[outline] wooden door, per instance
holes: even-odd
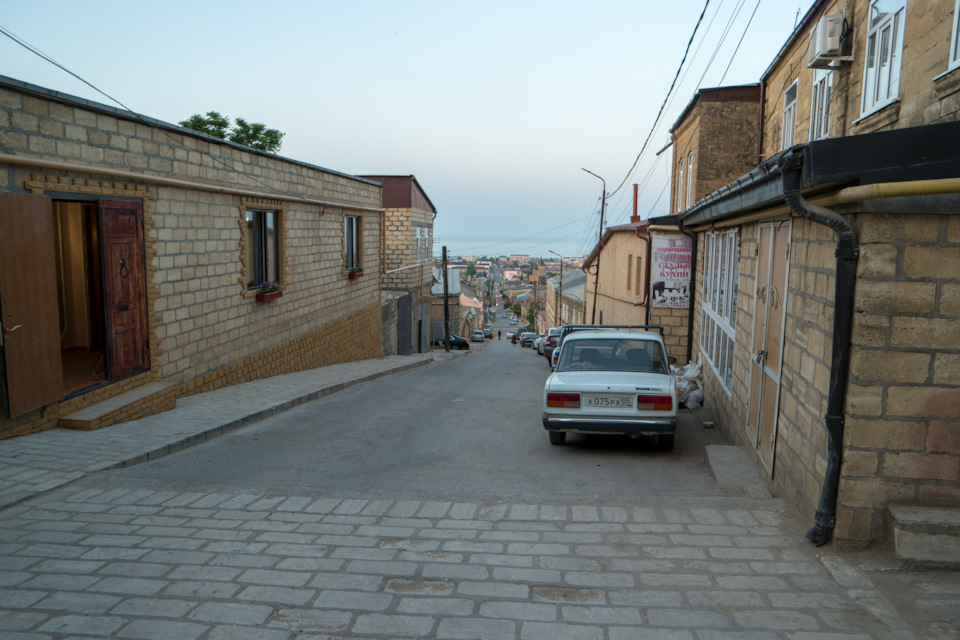
[[[2,357],[6,384],[7,414],[11,418],[57,401],[62,397],[63,381],[60,341],[52,199],[41,196],[2,194],[0,198],[0,314]]]
[[[115,380],[149,368],[148,329],[146,312],[145,277],[142,226],[142,205],[138,202],[100,200],[99,205],[103,257],[102,262],[104,308],[106,324],[106,345],[109,379]]]
[[[777,430],[785,319],[785,307],[791,228],[789,222],[761,227],[758,242],[757,269],[750,376],[750,391],[748,407],[748,431],[755,439],[755,444],[769,470],[773,471]]]

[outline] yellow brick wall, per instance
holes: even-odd
[[[830,136],[834,137],[955,120],[960,112],[960,69],[947,73],[955,0],[911,0],[907,1],[900,80],[899,101],[865,117],[861,108],[861,92],[866,54],[868,0],[836,0],[828,3],[817,15],[839,14],[845,8],[855,30],[854,60],[838,67],[834,73],[833,96],[831,103]],[[809,141],[813,70],[807,67],[808,32],[804,32],[772,68],[765,80],[763,159],[781,151],[783,93],[794,80],[799,80],[795,140],[797,144]]]
[[[146,287],[151,364],[150,371],[11,420],[0,420],[0,438],[54,427],[59,417],[149,382],[170,382],[189,392],[325,363],[380,356],[380,234],[380,186],[303,163],[153,127],[112,114],[0,87],[0,121],[5,122],[0,144],[25,159],[19,166],[0,166],[0,190],[5,192],[64,193],[138,198],[143,201],[147,283]],[[282,298],[260,303],[246,286],[242,217],[244,204],[282,209]],[[362,216],[362,262],[367,274],[350,280],[343,268],[343,215]],[[89,167],[90,171],[33,168],[31,159],[70,162]],[[153,178],[193,181],[211,187],[167,186]],[[298,196],[342,203],[343,207],[297,201]],[[241,194],[216,192],[218,188],[239,189]],[[263,192],[286,194],[277,202]],[[124,172],[123,177],[111,177],[111,171]],[[334,347],[325,341],[336,335]]]

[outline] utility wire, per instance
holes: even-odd
[[[132,110],[119,100],[113,97],[58,62],[21,38],[0,25],[0,32],[13,41],[44,60],[60,69],[118,105],[137,121],[164,134],[170,141],[184,148],[188,148],[185,144],[160,127],[142,115]],[[215,163],[232,172],[238,173],[245,178],[279,195],[294,199],[303,199],[302,195],[288,192],[261,181],[251,174],[236,170],[218,157],[208,152],[195,148],[189,148],[192,151],[197,151],[211,159]],[[229,141],[221,140],[225,143]]]
[[[690,50],[698,29],[706,13],[710,0],[706,0],[706,2],[689,40],[683,57],[669,89],[655,119],[654,123],[641,149],[622,182],[607,197],[614,195],[622,188],[637,165],[651,138],[663,112],[670,95],[674,88]]]

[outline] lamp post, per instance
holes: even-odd
[[[595,287],[594,286],[593,306],[591,316],[591,324],[595,324],[596,318],[597,297],[599,285],[599,277],[600,257],[602,249],[600,243],[602,240],[606,193],[605,188],[605,180],[596,174],[584,168],[582,170],[600,179],[603,185],[601,204],[601,211],[600,226],[598,236],[598,248],[596,260]]]
[[[555,322],[557,326],[562,326],[562,320],[560,312],[560,306],[562,303],[563,277],[563,264],[561,255],[549,249],[548,252],[558,256],[560,259],[560,285],[559,294],[555,302]]]

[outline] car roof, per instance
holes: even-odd
[[[652,331],[638,330],[617,330],[615,331],[598,329],[596,330],[582,330],[571,333],[565,338],[565,341],[577,341],[587,339],[605,339],[628,340],[645,340],[658,342],[662,342],[662,339],[658,333]]]

